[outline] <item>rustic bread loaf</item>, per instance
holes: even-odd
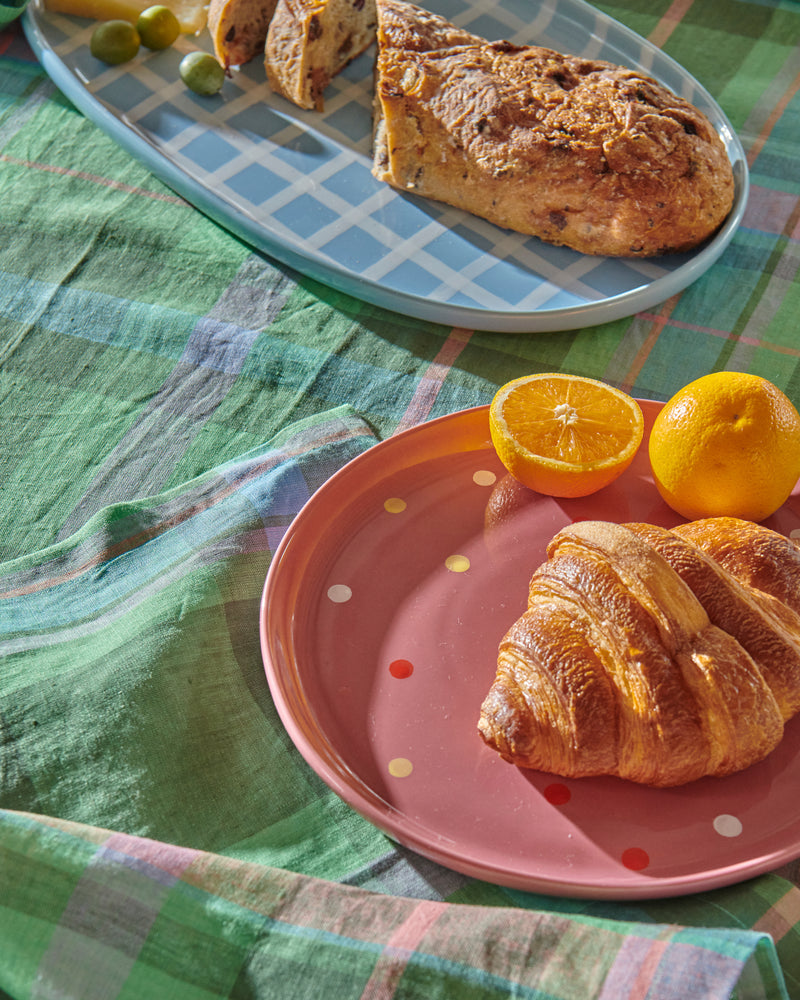
[[[377,0],[378,18],[373,175],[397,188],[456,206],[504,227],[587,253],[621,256],[648,256],[692,249],[713,234],[731,211],[734,193],[732,168],[724,146],[714,127],[700,111],[647,76],[604,62],[563,55],[545,48],[486,41],[404,0]]]

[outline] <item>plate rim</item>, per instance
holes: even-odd
[[[489,404],[484,404],[452,412],[406,429],[373,445],[338,469],[306,502],[290,524],[276,549],[267,572],[259,606],[259,632],[263,666],[277,712],[293,743],[306,762],[345,803],[394,841],[447,868],[476,879],[518,890],[567,897],[614,901],[663,898],[693,894],[730,885],[769,872],[800,855],[800,841],[738,862],[696,872],[657,878],[630,871],[616,884],[592,880],[533,876],[512,871],[495,864],[464,859],[430,838],[431,831],[405,817],[399,823],[400,812],[376,792],[342,761],[339,770],[321,753],[295,716],[285,680],[272,658],[270,628],[273,592],[282,572],[282,565],[298,531],[302,532],[304,523],[327,498],[326,487],[337,492],[353,473],[353,468],[371,462],[379,469],[383,452],[390,447],[413,452],[413,439],[435,436],[443,425],[486,417],[487,439]],[[663,408],[664,402],[638,397],[638,402],[649,408]]]
[[[221,197],[194,178],[101,103],[48,45],[40,18],[44,0],[31,0],[20,19],[29,44],[52,81],[88,118],[169,187],[217,224],[258,251],[265,253],[311,279],[368,304],[431,323],[497,333],[543,333],[584,328],[624,318],[653,307],[687,288],[707,271],[726,250],[743,220],[749,197],[750,182],[749,169],[742,142],[719,103],[695,77],[678,62],[619,21],[583,0],[570,0],[629,41],[633,41],[691,83],[719,119],[718,133],[725,144],[734,171],[735,189],[733,209],[719,230],[674,271],[620,294],[568,307],[519,311],[511,305],[502,310],[453,304],[384,286],[378,279],[365,279],[327,258],[293,248],[260,224],[225,203]]]

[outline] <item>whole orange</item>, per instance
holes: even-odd
[[[595,492],[616,479],[631,463],[643,439],[644,423],[641,409],[635,399],[622,391],[603,382],[586,377],[557,373],[537,373],[512,380],[497,391],[489,407],[490,434],[497,454],[507,469],[519,482],[540,493],[560,497],[579,497]]]
[[[786,395],[767,379],[746,373],[723,371],[700,377],[677,392],[657,415],[649,438],[649,458],[656,486],[668,505],[688,520],[714,516],[731,516],[759,522],[773,513],[787,500],[800,476],[800,415]]]

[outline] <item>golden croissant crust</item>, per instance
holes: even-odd
[[[793,541],[760,525],[732,518],[710,518],[668,530],[652,525],[581,521],[558,532],[548,547],[546,560],[530,580],[528,608],[500,643],[496,678],[482,706],[478,729],[485,742],[511,763],[568,777],[614,775],[651,786],[675,786],[709,775],[721,776],[742,770],[767,756],[782,739],[784,725],[800,708],[800,551]]]

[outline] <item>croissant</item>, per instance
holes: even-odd
[[[781,742],[785,722],[800,710],[800,603],[796,585],[800,577],[800,551],[793,541],[760,525],[731,518],[710,518],[668,530],[652,525],[581,521],[560,531],[549,544],[546,559],[530,580],[527,609],[500,642],[496,677],[482,705],[478,728],[484,741],[510,763],[569,777],[612,775],[654,787],[676,786],[710,775],[721,776],[742,770],[766,757]]]

